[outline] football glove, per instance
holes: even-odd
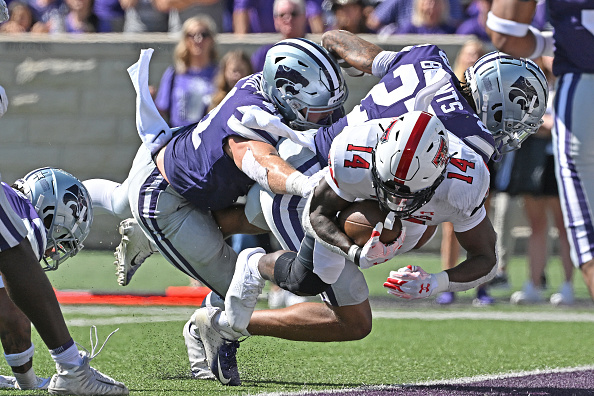
[[[371,234],[370,238],[360,250],[359,258],[357,263],[361,269],[366,269],[378,264],[385,262],[393,258],[401,247],[405,238],[405,232],[403,228],[397,240],[387,245],[379,241],[383,227],[383,223],[379,222],[376,225]]]
[[[411,265],[401,268],[397,271],[391,271],[384,285],[388,292],[400,298],[409,299],[418,299],[428,297],[442,291],[446,291],[449,283],[449,278],[446,272],[443,271],[437,274],[430,274],[424,271],[421,267]]]

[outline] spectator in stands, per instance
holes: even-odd
[[[97,15],[93,12],[93,0],[64,0],[69,10],[64,19],[64,31],[68,33],[95,33],[102,32]]]
[[[331,9],[334,19],[333,25],[332,29],[339,29],[348,31],[355,34],[366,33],[372,33],[372,31],[367,27],[366,22],[367,17],[365,4],[363,0],[331,0]]]
[[[212,20],[206,16],[198,16],[189,19],[185,22],[182,29],[183,35],[174,50],[174,65],[167,68],[162,77],[155,101],[155,105],[172,127],[187,125],[199,121],[206,113],[211,101],[211,96],[214,90],[213,80],[217,71],[215,41],[216,28]]]
[[[50,31],[50,22],[52,19],[57,20],[61,23],[61,15],[66,13],[66,6],[62,0],[27,0],[28,5],[33,11],[33,19],[41,24],[46,25],[40,30]]]
[[[456,34],[467,35],[474,35],[479,39],[485,42],[490,42],[490,39],[486,31],[486,19],[491,6],[491,0],[473,0],[472,4],[474,11],[474,15],[465,20],[456,30]]]
[[[473,64],[482,56],[488,52],[486,46],[480,41],[471,39],[464,44],[459,51],[454,63],[453,71],[461,82],[465,82],[464,71]],[[456,266],[460,253],[460,246],[456,238],[454,231],[453,224],[449,222],[443,222],[442,227],[441,255],[442,267],[444,270],[452,268]],[[473,301],[473,305],[480,306],[489,305],[493,303],[494,299],[488,295],[485,285],[482,285],[477,288],[477,296]],[[436,299],[437,304],[446,305],[453,303],[455,299],[455,292],[443,292]],[[484,206],[489,210],[489,203],[488,199]]]
[[[0,25],[0,33],[22,33],[31,31],[34,23],[33,13],[28,4],[17,1],[13,1],[8,5],[9,15],[9,20]]]
[[[94,3],[93,10],[99,21],[99,27],[98,31],[103,32],[122,32],[123,30],[125,16],[119,0],[95,0]]]
[[[367,24],[368,28],[382,35],[388,35],[396,33],[398,29],[411,21],[413,12],[413,0],[382,0],[370,14],[367,20]],[[455,24],[458,23],[464,19],[464,11],[459,0],[450,0],[449,3],[451,22]]]
[[[169,13],[157,9],[153,0],[119,0],[121,5],[125,12],[124,32],[167,32],[169,25]]]
[[[274,22],[275,30],[281,34],[283,39],[304,37],[307,29],[307,20],[305,14],[305,4],[304,0],[275,0],[273,5],[274,15]],[[266,54],[273,44],[267,44],[258,48],[252,55],[251,59],[253,70],[256,72],[262,71]]]
[[[226,11],[226,0],[154,0],[154,3],[159,10],[163,12],[168,12],[169,16],[169,32],[176,33],[181,32],[183,28],[183,24],[189,19],[199,15],[203,15],[207,16],[212,20],[218,31],[223,27],[224,15]]]
[[[275,27],[274,8],[274,0],[235,0],[233,14],[233,30],[236,34],[259,33],[269,33],[277,31]],[[305,0],[305,14],[308,21],[310,29],[312,33],[323,33],[324,27],[322,16],[322,9],[319,0]]]
[[[552,295],[549,302],[554,305],[570,305],[574,303],[573,282],[573,265],[570,255],[570,247],[563,221],[562,212],[554,168],[551,131],[553,125],[552,106],[549,106],[543,124],[536,134],[525,141],[515,156],[510,185],[510,194],[520,194],[523,199],[525,213],[531,229],[528,245],[529,279],[524,285],[522,290],[512,294],[510,301],[515,304],[536,303],[543,301],[542,290],[542,281],[545,270],[549,250],[547,241],[549,232],[547,213],[551,215],[558,231],[559,251],[564,274],[564,282],[561,286],[559,292]],[[546,57],[539,63],[547,76],[549,87],[553,87],[554,79],[552,72],[552,57]],[[549,95],[549,103],[552,104],[553,95]]]
[[[455,28],[450,21],[450,13],[448,0],[414,0],[413,7],[413,13],[410,21],[397,29],[397,33],[402,34],[451,34],[455,32]]]
[[[241,50],[234,50],[226,53],[220,61],[218,71],[214,79],[215,90],[212,96],[212,100],[208,110],[210,111],[220,103],[240,79],[253,73],[252,66],[249,58],[245,52]]]

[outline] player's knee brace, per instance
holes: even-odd
[[[282,288],[300,296],[313,296],[324,292],[330,285],[324,282],[314,273],[312,268],[305,264],[295,252],[287,252],[280,256],[275,263],[274,275],[275,283]]]

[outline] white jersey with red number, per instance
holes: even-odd
[[[403,221],[403,225],[410,224],[435,225],[445,222],[453,222],[455,232],[464,232],[473,228],[481,222],[487,213],[483,205],[489,189],[489,171],[481,156],[467,146],[453,134],[448,132],[449,144],[449,153],[452,157],[446,169],[444,181],[440,184],[431,200]],[[373,185],[371,172],[372,158],[372,151],[375,147],[379,137],[364,126],[377,121],[373,120],[360,126],[347,128],[333,140],[329,155],[329,164],[330,170],[326,176],[326,181],[341,198],[351,202],[360,199],[376,199],[376,193]]]

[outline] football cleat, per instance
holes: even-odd
[[[241,332],[246,329],[257,303],[257,299],[265,284],[265,281],[259,273],[254,273],[248,265],[248,261],[252,259],[257,259],[266,253],[263,248],[250,248],[242,251],[238,256],[233,277],[225,297],[225,310],[231,326],[235,331]]]
[[[51,376],[50,378],[45,378],[37,376],[36,377],[36,382],[35,386],[28,388],[30,387],[21,387],[17,380],[14,387],[17,389],[29,390],[38,389],[48,389],[51,380]]]
[[[444,292],[440,294],[439,294],[435,300],[437,304],[444,305],[448,305],[453,303],[455,299],[455,293],[453,292]]]
[[[120,223],[118,230],[122,236],[121,241],[114,254],[116,260],[114,263],[117,269],[116,274],[118,277],[118,283],[122,286],[128,285],[132,277],[145,260],[153,254],[157,250],[143,232],[135,219],[131,218],[125,220]]]
[[[489,295],[484,287],[481,287],[477,289],[477,293],[476,298],[472,301],[473,306],[478,307],[482,307],[491,305],[495,303],[495,299],[493,297]]]
[[[184,325],[183,334],[189,358],[191,370],[191,374],[194,379],[216,379],[210,369],[207,361],[203,343],[198,334],[196,326],[193,323],[191,319]]]
[[[130,390],[122,383],[113,379],[90,366],[90,361],[99,354],[111,336],[115,331],[109,335],[97,353],[94,352],[97,345],[97,331],[95,326],[91,326],[91,352],[85,351],[79,351],[82,361],[81,365],[56,363],[57,373],[52,376],[48,389],[50,394],[74,395],[128,395]],[[95,344],[93,344],[92,332],[93,328],[95,331]]]
[[[222,312],[220,309],[212,307],[204,307],[196,310],[190,320],[197,328],[201,339],[203,343],[207,361],[212,372],[217,379],[224,385],[233,386],[237,386],[241,384],[236,358],[236,351],[239,343],[236,338],[217,330],[216,319],[217,314]]]
[[[0,375],[0,389],[7,389],[16,388],[16,381],[15,377],[9,376]]]

